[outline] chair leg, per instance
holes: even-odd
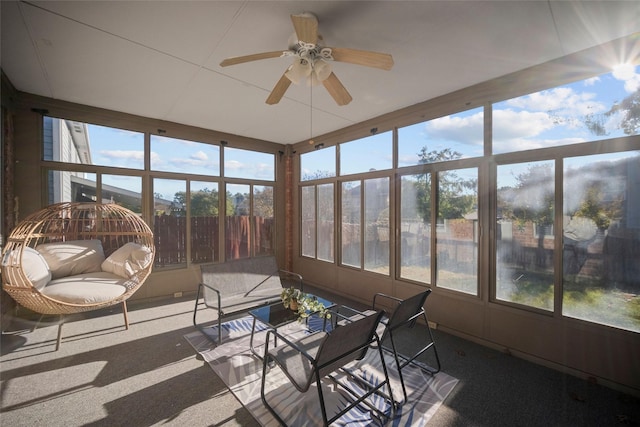
[[[56,345],[55,351],[58,351],[61,345],[62,331],[62,329],[64,321],[64,316],[60,314],[59,321],[58,331]]]
[[[127,307],[126,300],[122,302],[122,305],[123,311],[125,326],[126,330],[130,329],[129,328],[129,324],[128,313]]]
[[[428,319],[425,312],[423,312],[425,324],[429,335],[430,343],[420,354],[425,351],[432,347],[434,352],[434,354],[436,361],[436,368],[428,371],[433,375],[437,373],[441,370],[441,366],[434,337],[429,324]]]
[[[328,426],[328,421],[325,404],[324,397],[322,390],[322,386],[321,381],[319,374],[319,373],[316,369],[316,385],[319,397],[319,401],[323,420],[323,424],[324,426]]]
[[[441,366],[435,342],[426,314],[423,312],[424,319],[428,334],[429,343],[411,357],[404,356],[399,354],[396,348],[392,330],[387,331],[391,345],[391,351],[393,354],[402,388],[405,401],[406,402],[408,398],[403,376],[402,369],[411,364],[426,372],[431,375],[434,375],[441,370]],[[416,363],[415,359],[430,349],[433,349],[436,363],[436,367],[433,369],[424,365]],[[402,357],[402,364],[400,360]]]
[[[198,309],[200,296],[201,296],[202,284],[199,284],[195,301],[195,305],[193,315],[193,323],[195,327],[199,329],[196,318]]]
[[[267,333],[265,347],[265,354],[263,358],[263,365],[261,381],[261,399],[264,404],[269,411],[276,419],[280,425],[284,426],[288,425],[284,421],[271,405],[267,402],[265,390],[266,379],[266,375],[269,369],[269,363],[270,357],[268,352],[269,348],[270,336],[271,332],[270,329]]]
[[[407,393],[402,372],[405,365],[401,364],[399,358],[398,354],[393,337],[392,331],[388,331],[389,339],[392,347],[391,351],[393,354],[398,374],[400,380],[404,398],[403,404],[408,401]]]
[[[199,330],[211,341],[215,344],[221,345],[222,332],[221,325],[222,326],[220,308],[217,309],[218,315],[218,337],[216,341],[212,340],[210,336],[204,332],[204,327],[197,322],[197,317],[198,309],[200,305],[206,305],[206,301],[199,303],[201,297],[205,298],[204,297],[204,288],[201,282],[198,287],[197,293],[194,306],[193,319],[193,324],[195,328]]]

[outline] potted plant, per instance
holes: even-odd
[[[317,314],[322,317],[330,317],[329,313],[323,303],[318,300],[316,296],[304,293],[299,289],[292,287],[288,288],[284,288],[281,293],[281,297],[284,307],[292,310],[297,311],[299,319],[305,319],[312,314]]]

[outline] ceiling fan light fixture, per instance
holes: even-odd
[[[332,72],[332,68],[331,64],[326,61],[322,59],[316,59],[313,64],[314,76],[319,82],[326,80]]]
[[[270,105],[276,104],[281,100],[291,83],[299,84],[304,83],[311,87],[321,83],[339,106],[347,105],[352,101],[352,97],[338,78],[332,71],[332,62],[336,61],[388,70],[393,67],[393,59],[390,54],[346,48],[322,46],[324,38],[318,33],[318,18],[310,12],[290,16],[294,28],[294,32],[288,41],[288,49],[284,51],[272,51],[224,59],[219,65],[223,67],[254,61],[279,57],[293,57],[294,61],[282,75],[270,93],[265,102]]]
[[[298,84],[306,79],[311,75],[313,70],[312,66],[310,62],[303,58],[299,58],[291,65],[285,73],[285,75],[289,80],[295,84]]]

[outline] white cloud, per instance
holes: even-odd
[[[190,156],[190,158],[195,160],[206,161],[208,160],[208,156],[205,152],[201,151],[197,151],[197,152]]]
[[[625,81],[631,79],[636,75],[635,70],[635,66],[632,64],[620,64],[614,68],[612,73],[614,77],[619,80]]]
[[[415,165],[419,163],[420,158],[417,153],[415,154],[411,154],[399,155],[398,162],[400,166],[402,166]]]
[[[640,88],[640,74],[635,74],[633,78],[630,79],[625,81],[625,85],[624,86],[625,90],[629,93],[633,93],[639,90]]]
[[[579,93],[575,93],[571,88],[563,87],[553,89],[539,92],[507,101],[507,105],[533,112],[553,112],[554,115],[566,117],[581,117],[588,114],[598,113],[606,111],[607,107],[603,104],[595,100],[596,94],[587,92]]]
[[[482,145],[483,141],[484,114],[480,112],[467,117],[451,116],[447,116],[429,121],[425,124],[425,129],[428,134],[428,139],[454,141],[465,144],[478,145]]]
[[[552,117],[545,112],[537,112],[523,111],[519,112],[509,109],[502,110],[493,110],[493,136],[494,140],[510,140],[520,138],[528,138],[536,136],[552,128],[557,125],[554,121]]]
[[[225,170],[240,170],[246,168],[245,164],[235,160],[227,160],[229,161],[225,161]]]
[[[132,159],[139,160],[144,159],[144,151],[118,150],[100,150],[99,152],[102,156],[113,159]]]
[[[543,112],[516,111],[509,109],[502,110],[494,110],[493,137],[493,148],[496,153],[519,151],[563,145],[584,142],[583,138],[575,136],[569,137],[560,137],[555,139],[541,136],[544,132],[546,132],[567,123],[559,123],[551,116]]]
[[[595,77],[591,78],[584,80],[584,85],[587,86],[593,86],[601,80],[600,77]]]
[[[210,166],[213,166],[213,162],[210,161],[208,156],[205,152],[201,151],[197,151],[186,158],[177,157],[170,159],[170,163],[181,168],[189,167],[198,168]]]
[[[612,74],[614,78],[625,82],[624,87],[628,93],[632,93],[636,91],[640,88],[640,74],[636,73],[636,67],[632,64],[622,64],[616,67],[615,67]]]

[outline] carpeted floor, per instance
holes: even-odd
[[[250,339],[252,328],[252,318],[248,316],[226,322],[223,327],[225,337],[221,345],[215,345],[203,334],[209,334],[215,342],[218,335],[217,326],[185,335],[186,339],[211,367],[235,395],[263,426],[275,426],[279,425],[263,403],[260,396],[262,361],[253,355],[250,348]],[[384,352],[385,362],[396,402],[400,405],[392,422],[394,426],[424,426],[436,412],[458,381],[442,371],[433,376],[412,365],[403,369],[408,398],[405,403],[393,356],[388,352]],[[267,399],[276,412],[289,424],[295,426],[322,425],[322,419],[316,386],[312,385],[307,393],[302,394],[294,389],[279,367],[275,366],[268,372],[265,390]],[[350,372],[369,383],[380,384],[385,379],[380,358],[380,353],[374,349],[370,349],[363,360],[350,364]],[[352,399],[342,389],[330,386],[331,382],[323,382],[323,394],[329,418],[340,410]],[[372,419],[370,410],[362,404],[336,421],[335,426],[362,426],[379,425],[378,420]],[[279,332],[294,340],[308,334],[306,325],[296,322],[278,328]],[[253,341],[259,351],[263,351],[266,332],[264,327],[258,323]],[[377,397],[368,400],[380,411],[389,414],[390,406],[388,401]],[[359,390],[361,385],[355,383],[345,376],[338,375],[351,390]],[[379,324],[379,334],[384,333],[384,326]]]
[[[54,318],[47,318],[32,332],[38,318],[24,314],[18,320],[4,315],[0,365],[0,426],[182,426],[255,426],[259,425],[203,360],[198,358],[183,336],[194,331],[192,323],[193,295],[185,298],[146,302],[131,301],[129,305],[130,329],[125,332],[121,313],[118,308],[74,316],[68,319],[63,330],[63,343],[60,351],[54,352],[57,329]],[[486,348],[436,329],[435,336],[444,371],[460,381],[428,423],[434,426],[595,426],[640,425],[640,401],[634,397]],[[411,336],[405,338],[405,345],[411,346]]]

